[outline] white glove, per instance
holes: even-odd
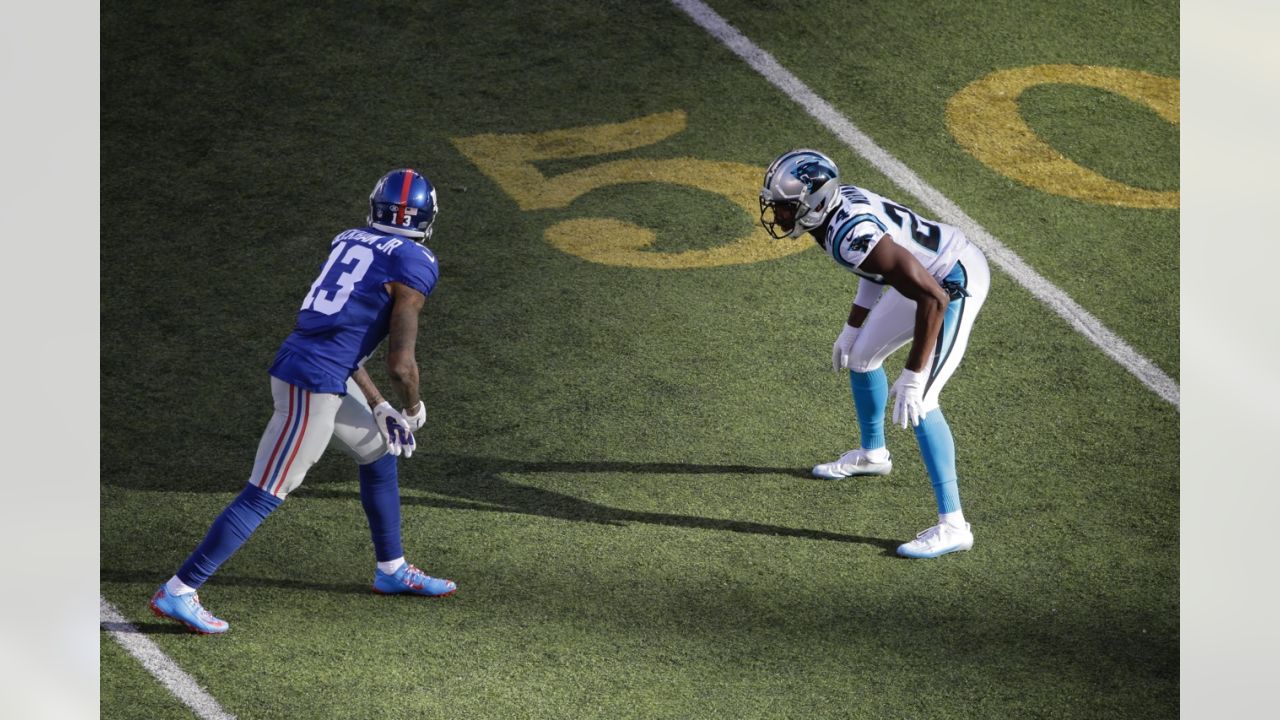
[[[427,417],[425,406],[425,402],[420,401],[418,404],[419,410],[416,414],[410,414],[407,409],[402,409],[401,413],[408,422],[408,426],[411,432],[416,432],[424,425]]]
[[[904,368],[899,378],[891,388],[891,394],[895,396],[892,418],[894,424],[898,424],[905,429],[909,424],[917,427],[925,415],[922,407],[924,390],[928,377],[926,372],[917,372]]]
[[[840,334],[833,345],[832,356],[832,362],[833,370],[837,372],[848,367],[850,353],[860,329],[845,324]]]
[[[411,457],[416,445],[408,420],[391,406],[389,402],[384,401],[372,409],[379,432],[387,443],[389,454],[396,456],[402,455],[406,458]]]

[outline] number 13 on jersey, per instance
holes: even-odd
[[[356,284],[363,278],[373,261],[373,250],[363,245],[349,245],[345,242],[336,244],[324,267],[302,303],[301,310],[313,310],[325,315],[333,315],[340,311],[347,301]]]

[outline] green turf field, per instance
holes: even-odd
[[[936,520],[931,490],[911,432],[888,429],[895,469],[888,478],[819,482],[806,471],[858,443],[846,378],[830,372],[830,350],[857,284],[817,249],[767,243],[752,208],[764,165],[789,147],[817,146],[836,158],[844,178],[913,206],[917,203],[670,3],[128,3],[102,7],[101,592],[237,718],[1175,717],[1178,710],[1178,412],[993,266],[992,290],[943,402],[957,441],[961,497],[977,538],[974,550],[930,561],[898,560],[892,549]],[[1178,79],[1178,6],[1173,3],[785,3],[712,0],[714,9],[1171,377],[1178,379],[1178,128],[1132,97],[1086,85],[1041,81],[1018,99],[1022,122],[1066,159],[1169,207],[1131,207],[1062,195],[1071,187],[1020,182],[974,156],[949,129],[948,102],[992,72],[1066,64]],[[459,584],[457,596],[436,601],[370,594],[373,559],[352,463],[333,451],[200,594],[234,629],[211,639],[173,632],[146,611],[148,595],[175,570],[247,477],[271,404],[266,371],[337,231],[363,223],[372,182],[401,164],[423,169],[441,194],[434,239],[442,277],[423,314],[419,356],[429,419],[414,457],[400,464],[408,559]],[[102,717],[177,717],[189,712],[104,633],[101,654]],[[893,380],[903,352],[885,365]]]

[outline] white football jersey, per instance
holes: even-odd
[[[895,243],[907,249],[939,281],[943,280],[953,268],[960,254],[971,243],[957,227],[922,218],[907,208],[865,189],[851,185],[841,185],[839,203],[828,225],[821,243],[824,250],[841,266],[872,281],[884,283],[882,276],[860,270],[862,262],[884,235],[889,234]]]

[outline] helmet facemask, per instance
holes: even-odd
[[[770,236],[776,239],[783,239],[795,236],[796,220],[800,214],[799,210],[800,202],[792,200],[774,200],[763,190],[759,199],[760,207],[760,221]]]

